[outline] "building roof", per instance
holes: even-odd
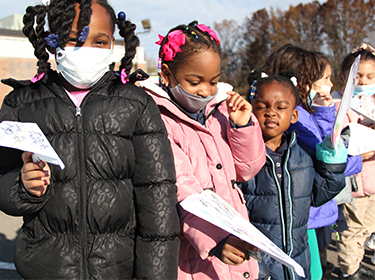
[[[9,16],[1,19],[0,20],[0,29],[4,29],[15,30],[21,31],[23,27],[23,15],[21,14],[13,14]]]

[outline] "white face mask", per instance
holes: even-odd
[[[66,81],[70,83],[73,86],[80,89],[88,89],[98,82],[101,77],[107,72],[109,71],[109,66],[112,62],[112,49],[106,49],[87,47],[65,47],[65,49],[57,48],[56,51],[56,56],[57,68]]]
[[[173,88],[170,88],[170,91],[175,100],[180,105],[187,111],[191,113],[195,113],[198,112],[202,109],[216,96],[217,92],[216,91],[215,95],[210,95],[206,97],[195,95],[190,93],[184,89],[181,85],[182,84],[179,84]]]
[[[313,83],[316,85],[320,87],[322,89],[318,92],[321,92],[330,93],[332,87],[325,85],[320,85],[316,83]]]

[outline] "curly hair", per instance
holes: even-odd
[[[120,70],[124,69],[128,75],[133,65],[132,61],[136,53],[136,49],[139,45],[139,40],[135,33],[136,25],[126,20],[117,19],[113,9],[106,0],[51,0],[48,6],[41,5],[31,6],[27,7],[23,20],[24,26],[22,31],[34,47],[34,54],[38,60],[38,74],[46,72],[50,69],[49,56],[47,50],[47,43],[44,38],[46,37],[47,33],[45,29],[46,22],[45,19],[47,14],[49,29],[50,33],[58,35],[60,48],[64,48],[68,41],[73,21],[76,15],[75,5],[80,4],[79,24],[80,30],[89,24],[92,12],[91,7],[92,3],[96,3],[104,7],[110,17],[113,34],[117,24],[120,36],[124,38],[125,46],[125,54],[121,61]]]
[[[328,62],[328,60],[320,59],[318,53],[307,50],[290,44],[286,44],[275,51],[269,56],[262,67],[265,72],[271,75],[274,75],[284,70],[292,69],[299,72],[301,80],[297,87],[299,91],[301,102],[304,109],[311,113],[313,111],[310,105],[311,104],[310,91],[314,82],[322,78]]]

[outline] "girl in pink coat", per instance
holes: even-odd
[[[241,191],[235,182],[248,180],[256,175],[265,163],[265,148],[260,127],[249,103],[237,93],[221,87],[218,84],[221,68],[220,43],[215,32],[203,24],[193,22],[188,25],[181,25],[171,29],[166,37],[160,36],[159,66],[160,80],[160,87],[148,81],[141,82],[140,86],[150,93],[158,105],[167,130],[174,154],[177,177],[178,201],[180,202],[188,196],[208,189],[214,191],[245,217],[248,218],[245,202]],[[179,207],[181,228],[178,279],[258,279],[258,266],[255,260],[249,257],[248,250],[257,251],[254,247]],[[224,87],[230,85],[219,83]]]

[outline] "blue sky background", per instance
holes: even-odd
[[[220,22],[225,19],[229,20],[231,19],[236,20],[239,24],[243,22],[245,18],[260,9],[273,7],[287,10],[291,4],[294,6],[300,3],[305,3],[312,2],[312,0],[286,0],[282,1],[274,0],[265,0],[261,1],[249,0],[135,0],[131,1],[125,0],[109,0],[110,4],[114,7],[116,13],[122,10],[127,14],[127,18],[135,23],[139,32],[143,31],[141,20],[146,19],[150,19],[153,31],[148,34],[138,34],[141,41],[141,46],[145,47],[147,57],[157,57],[158,47],[155,43],[158,39],[158,33],[164,36],[171,28],[179,24],[186,24],[197,19],[199,23],[203,23],[209,26],[213,26],[214,22]],[[16,13],[24,14],[26,6],[39,4],[40,0],[0,0],[0,19]]]

